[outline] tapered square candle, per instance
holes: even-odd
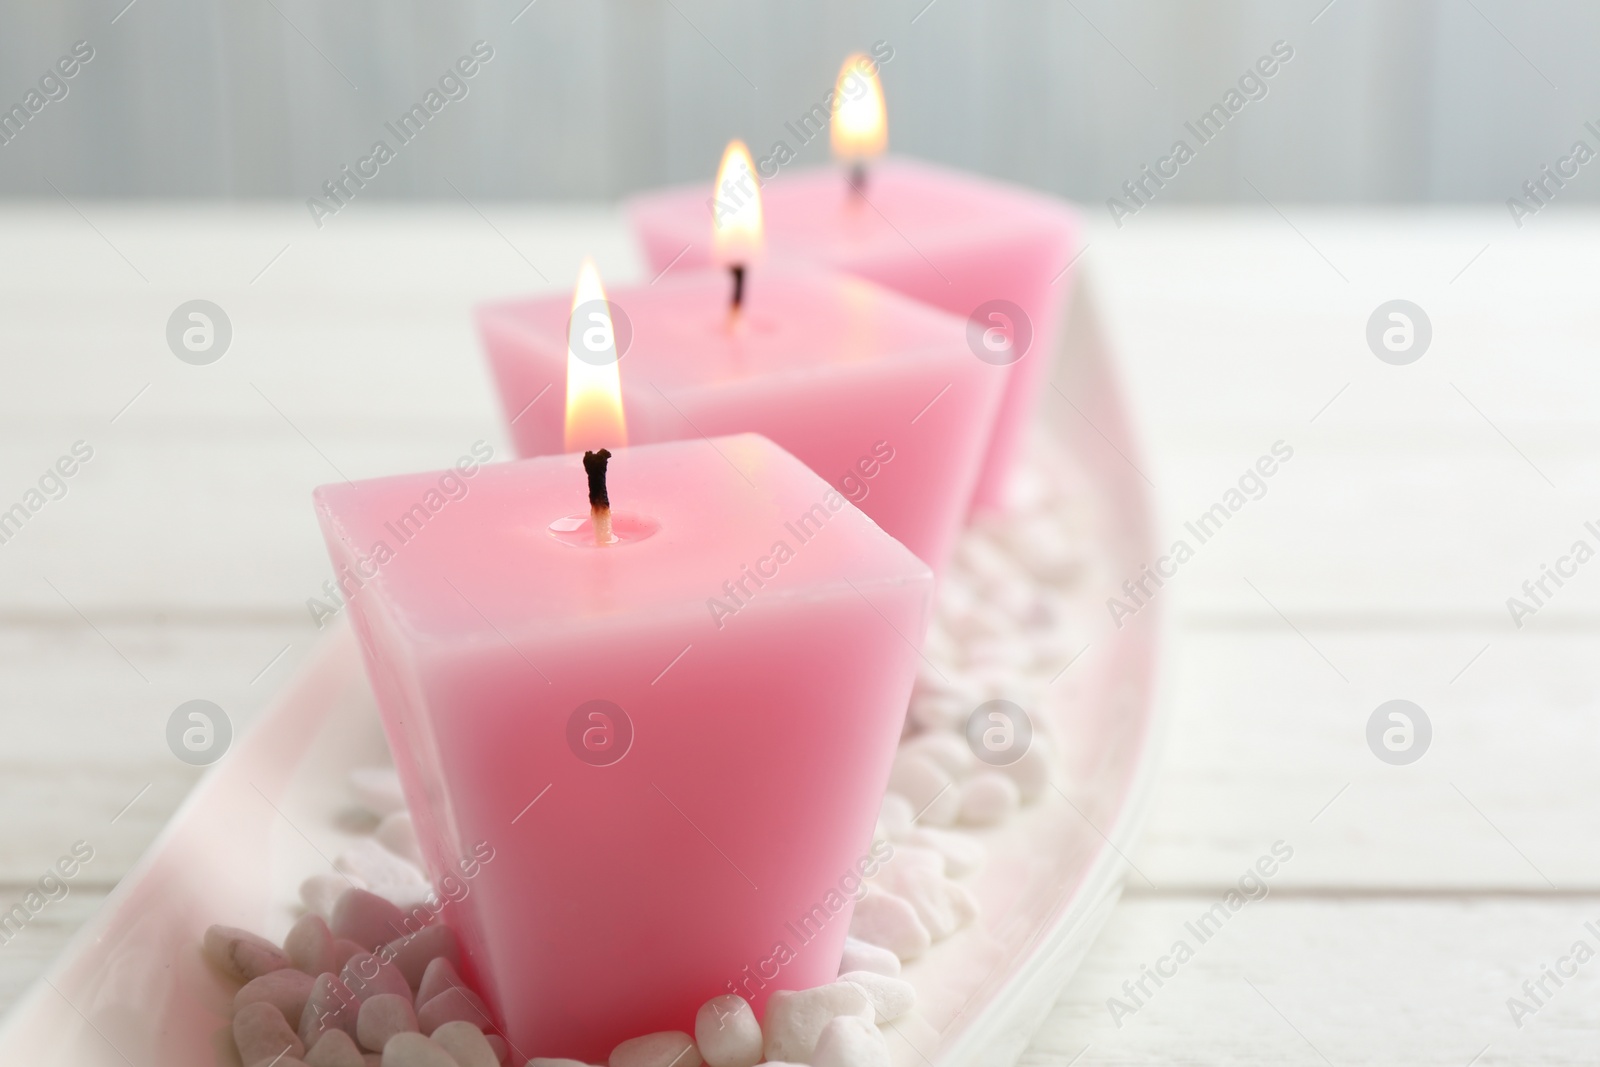
[[[737,271],[734,282],[720,270],[675,271],[653,284],[611,291],[616,326],[631,439],[642,442],[743,432],[759,432],[792,452],[937,571],[948,557],[961,528],[1004,384],[994,368],[973,357],[963,321],[861,279],[804,265],[781,267],[770,261],[763,270]],[[569,345],[580,343],[586,305],[555,297],[493,304],[479,309],[478,321],[518,452],[525,457],[563,450],[563,415],[555,390],[569,361]],[[730,313],[730,289],[739,293],[739,307]]]
[[[761,1007],[772,990],[805,988],[833,980],[870,845],[928,617],[933,583],[929,569],[793,456],[757,435],[617,448],[595,494],[605,455],[556,455],[482,467],[468,480],[451,471],[321,487],[314,498],[336,571],[365,575],[351,613],[431,874],[438,879],[484,842],[492,851],[463,898],[442,910],[465,944],[469,980],[479,985],[522,1062],[535,1055],[603,1062],[617,1041],[658,1030],[691,1030],[700,1004],[732,989]],[[397,543],[395,522],[412,533]]]
[[[1067,270],[1078,253],[1080,222],[1066,203],[1012,186],[903,158],[868,163],[886,144],[886,121],[875,69],[864,55],[847,61],[835,91],[832,130],[835,154],[852,166],[848,174],[829,168],[782,172],[788,155],[775,151],[758,162],[770,260],[802,259],[846,271],[962,317],[974,350],[1007,382],[973,498],[978,507],[1001,507],[1008,474],[1022,445],[1071,292]],[[627,207],[653,276],[671,266],[670,274],[716,262],[711,236],[714,215],[735,209],[745,194],[721,181],[711,190],[699,185],[643,194]]]

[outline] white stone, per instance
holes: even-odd
[[[419,1033],[408,1032],[395,1035],[385,1046],[382,1054],[381,1067],[459,1067],[451,1056],[440,1046]]]
[[[874,1008],[875,1022],[880,1023],[896,1020],[914,1008],[917,997],[915,987],[910,983],[901,979],[863,970],[844,973],[839,976],[839,982],[853,985],[860,988]]]
[[[432,891],[420,868],[385,848],[373,838],[361,838],[334,859],[334,865],[337,870],[359,881],[373,892],[403,908],[415,906],[428,899]]]
[[[418,838],[409,811],[401,810],[385,816],[378,826],[375,835],[380,844],[396,855],[412,864],[420,870],[423,864]]]
[[[420,1004],[417,1010],[418,1024],[423,1033],[431,1034],[441,1026],[449,1022],[464,1021],[480,1027],[490,1025],[491,1017],[487,1007],[479,996],[464,985],[447,990]]]
[[[914,960],[931,946],[931,934],[909,902],[891,893],[873,888],[857,903],[851,920],[850,935],[860,940],[890,950],[902,961]]]
[[[356,1037],[358,1002],[355,997],[333,973],[317,976],[298,1024],[299,1037],[305,1046],[314,1046],[322,1033],[332,1029],[343,1030],[352,1037]]]
[[[250,981],[268,973],[294,966],[286,953],[266,939],[243,929],[218,925],[213,925],[206,930],[202,942],[202,951],[207,960],[223,973],[241,983]]]
[[[304,916],[296,922],[284,940],[284,950],[296,968],[313,977],[323,973],[336,972],[341,964],[334,963],[334,937],[329,926],[322,915],[313,913]]]
[[[962,784],[959,821],[968,825],[986,827],[1001,824],[1021,805],[1021,789],[1010,775],[996,771],[985,771],[974,776]]]
[[[878,824],[882,829],[886,838],[892,841],[904,840],[911,832],[913,828],[912,819],[915,813],[909,800],[897,793],[890,792],[885,794],[880,809]]]
[[[934,762],[950,776],[958,780],[966,776],[972,769],[976,760],[963,735],[946,731],[930,731],[917,736],[901,745],[901,751],[923,756]]]
[[[902,967],[899,957],[886,948],[852,937],[847,936],[841,961],[840,972],[870,971],[892,977],[900,975]]]
[[[911,699],[908,710],[908,718],[924,731],[949,731],[959,728],[976,703],[957,693],[946,691],[916,693]]]
[[[708,1067],[751,1067],[761,1061],[763,1052],[763,1037],[760,1025],[747,1001],[736,994],[726,994],[711,999],[698,1010],[695,1023],[695,1041],[699,1051]]]
[[[959,790],[948,774],[933,761],[913,753],[900,753],[895,757],[889,781],[889,790],[904,797],[912,805],[915,820],[926,825],[943,826],[952,824],[959,810]]]
[[[365,1061],[361,1051],[354,1040],[343,1030],[324,1031],[305,1057],[307,1067],[365,1067]]]
[[[1019,760],[1001,769],[1016,783],[1023,803],[1030,803],[1037,799],[1050,788],[1052,762],[1049,742],[1036,730],[1028,747]]]
[[[907,846],[897,849],[894,859],[886,866],[883,887],[909,903],[933,940],[937,942],[951,935],[975,915],[976,905],[966,889],[944,876],[944,858],[933,850]]]
[[[245,1006],[234,1014],[232,1021],[232,1033],[242,1061],[247,1066],[264,1063],[280,1056],[296,1060],[304,1054],[305,1044],[289,1024],[279,1009],[265,1001],[258,1001]]]
[[[384,948],[414,990],[419,987],[428,966],[435,958],[443,958],[458,966],[460,959],[459,941],[451,928],[441,922],[437,922],[412,935],[389,942]]]
[[[295,968],[283,968],[263,975],[248,982],[236,994],[232,1003],[235,1014],[248,1004],[262,1001],[269,1003],[278,1008],[286,1020],[298,1020],[301,1016],[314,983],[313,976]]]
[[[380,819],[394,812],[404,810],[406,805],[397,772],[391,767],[362,767],[351,770],[347,779],[359,803],[365,808]]]
[[[465,985],[458,972],[453,960],[447,957],[438,957],[427,964],[417,987],[416,994],[417,1004],[425,1003],[447,990]]]
[[[350,958],[339,973],[340,979],[361,1003],[380,994],[392,994],[409,1000],[412,995],[412,990],[402,974],[392,961],[385,962],[372,953],[362,952]]]
[[[703,1061],[690,1036],[680,1031],[663,1031],[623,1041],[613,1049],[608,1059],[608,1067],[701,1067]]]
[[[977,870],[982,864],[986,856],[984,844],[966,833],[919,826],[909,838],[908,845],[931,849],[939,853],[944,863],[944,873],[951,878],[963,878]]]
[[[390,993],[381,993],[368,998],[361,1006],[357,1015],[356,1037],[362,1046],[369,1050],[381,1052],[392,1037],[398,1033],[417,1032],[419,1028],[414,1008],[409,997]]]
[[[865,993],[858,986],[835,983],[806,990],[774,992],[767,1003],[763,1025],[765,1057],[769,1060],[791,1060],[802,1063],[809,1063],[819,1036],[828,1023],[839,1016],[855,1016],[871,1025],[873,1018],[873,1008]]]
[[[499,1067],[499,1061],[494,1050],[481,1030],[468,1022],[456,1021],[439,1026],[430,1036],[431,1040],[445,1049],[460,1067]]]
[[[886,1042],[876,1026],[856,1018],[845,1017],[833,1020],[819,1036],[814,1053],[809,1062],[813,1067],[890,1067],[891,1060]]]
[[[366,888],[366,884],[357,878],[326,874],[317,874],[309,877],[302,882],[299,891],[302,902],[310,913],[329,919],[340,896],[350,888]]]
[[[335,906],[329,925],[334,938],[352,941],[370,951],[408,933],[402,911],[388,900],[371,891],[359,889],[351,889],[341,896]]]

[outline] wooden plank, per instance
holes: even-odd
[[[249,726],[310,648],[311,625],[237,622],[232,625],[177,623],[145,619],[87,626],[31,623],[0,625],[0,672],[7,680],[5,707],[6,741],[0,763],[0,882],[33,881],[77,840],[87,840],[97,853],[83,876],[100,885],[114,884],[146,849],[203,771],[178,759],[167,744],[166,729],[176,707],[190,699],[208,699],[223,708],[237,736]]]
[[[1600,667],[1589,653],[1595,635],[1583,632],[1514,637],[1498,632],[1438,629],[1292,629],[1281,623],[1229,632],[1189,630],[1181,634],[1173,686],[1179,700],[1152,812],[1133,858],[1135,883],[1167,889],[1232,881],[1273,841],[1283,838],[1298,850],[1279,883],[1300,888],[1600,891],[1600,865],[1584,843],[1600,832],[1600,796],[1589,761],[1598,739],[1594,706],[1600,687]],[[1423,758],[1407,766],[1388,765],[1368,747],[1365,728],[1376,707],[1394,698],[1420,705],[1432,726],[1432,739]]]
[[[1542,1005],[1517,1028],[1506,1003],[1583,940],[1592,952],[1600,949],[1600,938],[1584,925],[1600,916],[1596,899],[1534,900],[1475,899],[1399,900],[1297,899],[1282,895],[1244,906],[1202,944],[1187,928],[1219,901],[1213,896],[1124,900],[1021,1062],[1026,1067],[1163,1063],[1294,1064],[1578,1064],[1592,1062],[1592,1035],[1599,1022],[1600,965],[1591,959],[1560,987],[1547,980]],[[1154,967],[1183,938],[1194,955],[1159,987],[1148,978],[1136,1011],[1114,1024],[1107,999],[1133,1004],[1122,983],[1140,981],[1143,967]]]
[[[1226,886],[1273,840],[1284,839],[1300,851],[1280,883],[1301,889],[1526,890],[1600,891],[1600,863],[1576,843],[1600,833],[1600,797],[1585,762],[1597,741],[1592,708],[1600,682],[1585,633],[1552,633],[1521,640],[1455,630],[1375,632],[1308,628],[1302,636],[1282,626],[1184,632],[1172,685],[1178,697],[1155,802],[1133,859],[1132,883],[1164,890]],[[164,725],[177,704],[196,697],[215,700],[242,729],[267,702],[315,638],[311,623],[169,623],[123,619],[87,626],[0,625],[0,666],[12,684],[0,832],[8,842],[0,877],[28,877],[79,836],[106,843],[97,876],[115,879],[136,858],[197,776],[165,747]],[[1365,724],[1378,703],[1395,698],[1413,700],[1428,714],[1434,733],[1426,756],[1411,766],[1387,766],[1366,746]],[[141,799],[113,824],[109,821],[138,794]]]

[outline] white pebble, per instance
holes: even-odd
[[[809,1062],[813,1067],[890,1067],[891,1061],[886,1042],[877,1027],[859,1019],[846,1017],[833,1020],[819,1036],[814,1053]]]
[[[912,820],[915,813],[909,801],[898,793],[890,792],[885,794],[880,809],[878,824],[887,838],[892,841],[904,840],[910,834],[913,828]]]
[[[334,964],[333,970],[336,974],[353,957],[367,951],[364,947],[346,938],[335,938],[332,948],[332,957]]]
[[[432,890],[421,870],[415,865],[391,852],[372,838],[361,838],[334,859],[334,868],[366,885],[374,893],[402,907],[410,907],[421,903],[429,897]]]
[[[285,968],[265,974],[246,983],[235,995],[233,1005],[235,1014],[248,1004],[262,1001],[272,1004],[287,1019],[299,1020],[314,983],[314,978],[309,974],[293,968]]]
[[[910,983],[899,978],[890,977],[870,971],[854,971],[840,975],[838,981],[854,985],[862,991],[874,1008],[876,1022],[881,1023],[896,1020],[914,1008],[917,1000],[915,987]]]
[[[320,914],[307,914],[297,921],[284,940],[284,950],[296,968],[313,977],[323,973],[336,972],[342,964],[336,964],[333,959],[334,937],[325,919]]]
[[[962,785],[959,821],[968,825],[988,827],[1004,822],[1020,806],[1021,794],[1016,782],[1010,775],[994,771],[985,771],[974,776]]]
[[[932,942],[931,934],[909,902],[889,892],[873,888],[856,904],[849,930],[851,936],[891,951],[902,961],[914,959],[928,949]]]
[[[919,735],[902,744],[900,751],[923,756],[936,764],[953,778],[960,779],[970,772],[975,762],[975,758],[963,735],[945,731],[930,731]]]
[[[349,783],[360,804],[380,819],[397,811],[404,810],[406,805],[397,772],[391,767],[364,767],[352,769],[349,773]]]
[[[885,888],[910,903],[934,942],[940,941],[952,934],[977,914],[975,902],[963,887],[945,877],[943,856],[932,850],[907,846],[897,849],[894,858],[886,868]]]
[[[425,1003],[449,989],[465,986],[453,961],[450,957],[438,957],[428,963],[417,986],[416,995],[417,1004]]]
[[[1049,743],[1036,731],[1021,758],[1002,769],[1016,783],[1023,803],[1032,803],[1049,788],[1052,770]]]
[[[332,973],[319,976],[314,981],[312,990],[298,1024],[299,1037],[306,1046],[314,1046],[323,1032],[334,1029],[343,1030],[352,1037],[356,1037],[357,1012],[360,1005],[354,996]]]
[[[986,852],[984,845],[967,833],[930,828],[919,827],[912,835],[908,843],[915,847],[929,848],[939,853],[944,863],[944,873],[951,878],[962,878],[972,873],[982,865]]]
[[[440,1046],[419,1033],[409,1032],[395,1035],[384,1047],[381,1063],[382,1067],[459,1067],[451,1056]]]
[[[418,989],[429,964],[436,958],[444,958],[454,965],[460,964],[459,943],[453,930],[443,923],[435,923],[410,936],[389,942],[384,948],[412,988]]]
[[[325,919],[331,917],[339,897],[351,887],[366,888],[366,884],[358,879],[329,874],[318,874],[309,877],[302,882],[300,888],[300,898],[308,911]]]
[[[608,1058],[608,1067],[701,1067],[703,1061],[689,1035],[680,1031],[663,1031],[624,1041],[615,1047]]]
[[[931,692],[915,694],[910,700],[908,714],[910,720],[925,731],[947,731],[960,727],[976,703],[952,692]]]
[[[373,954],[364,952],[351,957],[344,966],[339,975],[340,979],[361,1003],[379,994],[392,994],[409,1000],[412,995],[411,988],[397,967],[391,962],[383,962]]]
[[[322,1033],[315,1044],[306,1055],[305,1060],[308,1067],[365,1067],[365,1061],[361,1051],[349,1035],[342,1030],[329,1030]]]
[[[445,1049],[460,1067],[499,1067],[499,1061],[492,1047],[481,1030],[468,1022],[459,1021],[442,1024],[430,1036],[431,1040]]]
[[[766,1006],[763,1024],[765,1057],[769,1060],[790,1060],[802,1063],[809,1063],[819,1036],[829,1022],[838,1016],[856,1016],[870,1024],[873,1018],[873,1008],[865,993],[856,986],[835,983],[801,991],[778,991],[773,993]],[[611,1067],[620,1067],[614,1061]]]
[[[408,933],[401,910],[388,900],[368,890],[350,889],[336,903],[329,926],[334,937],[352,941],[370,951]]]
[[[747,1001],[737,994],[726,994],[711,999],[698,1010],[695,1023],[695,1041],[699,1051],[708,1067],[751,1067],[761,1061],[763,1050],[763,1037],[760,1025]]]
[[[238,928],[214,925],[205,930],[202,943],[202,954],[220,971],[239,982],[247,982],[270,972],[292,966],[292,961],[280,948],[260,936]]]
[[[304,1054],[305,1044],[295,1033],[279,1010],[271,1004],[264,1001],[257,1001],[236,1012],[232,1020],[232,1033],[242,1061],[247,1066],[267,1062],[278,1056],[297,1059]]]
[[[479,1026],[490,1025],[491,1019],[487,1007],[476,993],[462,985],[445,991],[419,1005],[417,1012],[418,1022],[423,1033],[431,1034],[441,1026],[449,1022],[464,1021]]]
[[[406,860],[420,869],[423,865],[418,838],[409,812],[402,810],[394,812],[383,818],[376,831],[375,836],[380,843],[396,855]]]
[[[847,937],[840,966],[840,973],[859,971],[870,971],[892,977],[900,975],[901,970],[900,958],[887,949],[854,937]]]
[[[390,993],[381,993],[373,996],[362,1003],[357,1015],[356,1036],[362,1046],[369,1050],[381,1052],[389,1040],[396,1034],[406,1032],[417,1032],[419,1028],[414,1008],[409,997]]]
[[[510,1054],[510,1048],[505,1038],[497,1034],[489,1033],[484,1035],[486,1041],[489,1045],[495,1056],[498,1063],[504,1065],[508,1063]]]
[[[914,754],[897,754],[890,774],[889,789],[907,799],[914,809],[916,821],[935,826],[942,826],[952,824],[959,809],[959,791],[949,776],[936,764],[925,757]]]

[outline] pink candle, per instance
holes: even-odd
[[[875,865],[868,850],[931,605],[930,570],[796,459],[760,436],[743,435],[618,449],[608,468],[615,543],[595,544],[579,455],[557,455],[472,469],[322,486],[314,498],[336,571],[364,576],[351,613],[432,876],[448,873],[482,841],[494,850],[463,899],[442,909],[465,943],[469,972],[505,1028],[517,1064],[539,1054],[601,1062],[619,1040],[662,1029],[692,1030],[696,1009],[710,997],[735,989],[761,1007],[772,990],[807,988],[834,978],[861,873]]]
[[[943,565],[961,528],[1004,384],[995,368],[973,357],[963,321],[856,278],[804,266],[769,264],[748,269],[742,310],[730,316],[730,278],[720,270],[675,270],[654,284],[612,291],[611,304],[624,312],[632,330],[616,315],[625,405],[631,441],[648,442],[746,432],[760,432],[794,454],[936,570]],[[517,449],[525,457],[564,450],[560,387],[569,357],[569,305],[554,297],[486,305],[477,318]]]
[[[1047,373],[1058,327],[1072,287],[1063,273],[1077,254],[1079,224],[1076,215],[1062,202],[1010,186],[905,159],[889,159],[864,168],[861,192],[854,191],[844,171],[830,168],[780,174],[770,159],[760,161],[769,258],[803,259],[843,270],[962,317],[972,348],[992,374],[1008,379],[973,500],[982,507],[1003,504],[1005,482]],[[675,263],[669,275],[711,263],[712,190],[697,185],[639,196],[628,208],[653,275]]]

